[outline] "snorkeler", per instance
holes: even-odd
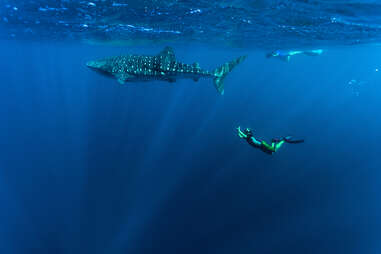
[[[298,50],[291,50],[287,51],[279,50],[272,51],[271,53],[266,54],[267,59],[268,58],[272,57],[276,57],[284,61],[290,61],[290,57],[296,55],[302,54],[310,56],[317,56],[322,54],[324,50],[320,49],[315,49],[317,50],[304,50],[306,51]]]
[[[291,136],[284,137],[280,139],[272,139],[271,145],[270,145],[264,141],[258,139],[253,136],[252,131],[248,128],[247,128],[243,131],[241,131],[240,127],[237,128],[238,132],[238,136],[241,138],[245,139],[248,143],[254,147],[259,149],[266,153],[271,155],[277,151],[285,142],[290,143],[295,143],[293,144],[305,142],[304,141],[303,139],[298,140],[294,140]]]

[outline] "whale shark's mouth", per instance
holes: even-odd
[[[87,67],[95,69],[100,69],[105,66],[106,62],[104,61],[88,61],[86,64]]]
[[[92,70],[98,73],[109,77],[113,75],[108,71],[106,69],[106,61],[88,61],[86,64],[87,67]]]

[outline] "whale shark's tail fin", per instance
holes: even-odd
[[[224,79],[226,76],[233,68],[244,60],[245,60],[246,56],[242,56],[230,62],[228,62],[214,70],[213,74],[214,76],[214,80],[213,80],[215,88],[216,88],[218,92],[222,95],[224,94]]]

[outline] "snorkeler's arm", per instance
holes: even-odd
[[[262,145],[261,144],[261,142],[256,139],[252,136],[251,139],[254,144],[258,146]]]
[[[238,136],[241,138],[245,138],[246,140],[247,136],[247,135],[241,131],[240,127],[241,126],[237,127],[238,132]]]

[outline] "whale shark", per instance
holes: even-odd
[[[165,47],[158,55],[127,55],[115,56],[87,62],[86,65],[91,69],[103,75],[117,79],[119,83],[124,84],[131,82],[137,82],[158,80],[172,83],[181,78],[188,78],[197,81],[201,78],[211,78],[215,87],[220,94],[224,94],[224,80],[226,76],[233,68],[244,60],[247,56],[241,56],[232,61],[226,63],[212,71],[205,70],[200,68],[199,63],[187,64],[177,61],[173,49],[170,47]]]

